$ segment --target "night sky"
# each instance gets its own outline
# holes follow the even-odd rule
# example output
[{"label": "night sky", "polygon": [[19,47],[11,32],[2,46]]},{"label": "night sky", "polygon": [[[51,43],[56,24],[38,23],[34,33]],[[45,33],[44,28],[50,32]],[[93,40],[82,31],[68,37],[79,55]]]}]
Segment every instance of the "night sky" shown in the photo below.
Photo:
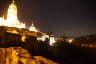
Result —
[{"label": "night sky", "polygon": [[[87,34],[96,34],[96,2],[91,0],[15,0],[18,7],[18,19],[23,22],[26,22],[27,26],[30,26],[33,21],[35,25],[40,31],[48,33],[49,32],[54,32],[52,33],[56,36],[59,36],[63,34],[65,34],[70,37],[75,37]],[[4,14],[6,17],[6,13],[5,13],[7,10],[8,4],[10,4],[12,0],[0,0],[0,16],[2,16]]]}]

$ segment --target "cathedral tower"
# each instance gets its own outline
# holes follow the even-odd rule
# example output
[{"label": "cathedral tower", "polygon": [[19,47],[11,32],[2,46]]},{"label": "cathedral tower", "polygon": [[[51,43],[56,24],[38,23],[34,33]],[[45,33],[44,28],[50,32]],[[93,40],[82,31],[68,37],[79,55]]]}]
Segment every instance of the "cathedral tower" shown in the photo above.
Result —
[{"label": "cathedral tower", "polygon": [[18,23],[17,14],[17,7],[14,0],[13,0],[11,4],[9,5],[7,17],[7,22],[13,24],[14,24]]}]

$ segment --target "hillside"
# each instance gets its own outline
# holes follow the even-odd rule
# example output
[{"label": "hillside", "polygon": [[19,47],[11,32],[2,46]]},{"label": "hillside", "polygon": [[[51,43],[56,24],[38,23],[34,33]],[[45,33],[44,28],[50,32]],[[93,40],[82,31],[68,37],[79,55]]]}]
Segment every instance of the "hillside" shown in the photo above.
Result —
[{"label": "hillside", "polygon": [[[21,29],[13,27],[0,26],[0,59],[1,57],[0,62],[0,64],[14,64],[12,63],[17,64],[58,64],[54,62],[41,56],[33,56],[35,55],[39,52],[39,48],[40,48],[39,44],[37,40],[37,35],[38,33],[29,31],[26,29]],[[42,35],[42,33],[39,33],[40,34]]]}]

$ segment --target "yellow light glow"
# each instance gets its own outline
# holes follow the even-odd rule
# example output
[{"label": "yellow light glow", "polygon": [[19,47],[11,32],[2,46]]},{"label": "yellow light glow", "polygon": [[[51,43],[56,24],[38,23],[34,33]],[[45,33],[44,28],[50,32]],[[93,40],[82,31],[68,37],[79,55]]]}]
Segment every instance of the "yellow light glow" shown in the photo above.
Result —
[{"label": "yellow light glow", "polygon": [[24,42],[25,42],[26,37],[24,36],[23,35],[21,40]]},{"label": "yellow light glow", "polygon": [[20,34],[15,30],[10,31],[12,30],[10,30],[8,31],[6,31],[11,33]]},{"label": "yellow light glow", "polygon": [[66,40],[70,43],[72,43],[73,39],[68,39]]},{"label": "yellow light glow", "polygon": [[69,40],[69,44],[70,43],[74,40]]}]

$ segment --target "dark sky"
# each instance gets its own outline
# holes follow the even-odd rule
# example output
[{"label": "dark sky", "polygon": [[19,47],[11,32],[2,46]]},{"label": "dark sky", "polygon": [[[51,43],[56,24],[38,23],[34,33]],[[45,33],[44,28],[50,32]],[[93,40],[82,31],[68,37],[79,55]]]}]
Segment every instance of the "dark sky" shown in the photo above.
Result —
[{"label": "dark sky", "polygon": [[[55,36],[60,36],[58,35],[66,34],[66,35],[71,37],[73,36],[77,37],[75,36],[80,36],[84,34],[96,34],[96,2],[91,0],[16,0],[16,3],[18,7],[18,16],[19,20],[20,20],[27,23],[27,25],[30,25],[32,21],[33,21],[37,28],[42,31],[47,33],[49,32],[53,32]],[[1,16],[3,12],[5,15],[5,12],[7,9],[9,2],[10,4],[12,0],[0,0],[0,14]]]}]

